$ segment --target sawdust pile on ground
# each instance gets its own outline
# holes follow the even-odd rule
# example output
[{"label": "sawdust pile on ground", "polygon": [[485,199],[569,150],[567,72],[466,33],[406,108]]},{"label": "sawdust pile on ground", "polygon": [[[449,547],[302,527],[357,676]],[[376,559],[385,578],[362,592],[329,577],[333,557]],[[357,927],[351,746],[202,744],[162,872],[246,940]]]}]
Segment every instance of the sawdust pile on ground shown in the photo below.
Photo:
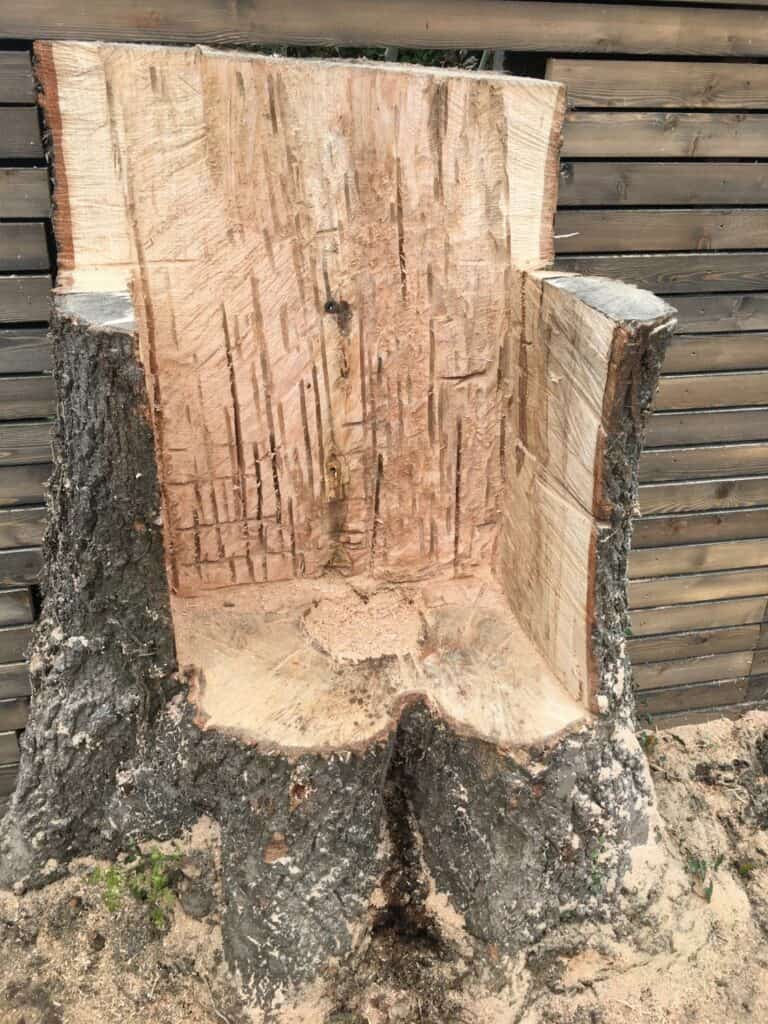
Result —
[{"label": "sawdust pile on ground", "polygon": [[[471,989],[478,972],[463,964],[465,982],[457,985],[455,967],[426,967],[428,952],[416,944],[392,950],[382,938],[373,942],[354,980],[346,982],[345,1001],[329,1013],[318,1011],[316,1024],[642,1024],[744,1024],[768,1020],[768,713],[753,713],[736,722],[725,721],[645,736],[666,832],[665,848],[643,866],[641,886],[622,894],[620,912],[612,924],[573,923],[562,926],[510,963],[507,986],[484,1001]],[[142,906],[128,898],[115,913],[105,908],[100,888],[89,881],[92,864],[76,863],[70,877],[36,893],[0,893],[0,1024],[244,1024],[254,1019],[242,1005],[223,964],[220,937],[216,830],[203,822],[186,844],[176,885],[179,895],[169,928],[155,929]]]}]

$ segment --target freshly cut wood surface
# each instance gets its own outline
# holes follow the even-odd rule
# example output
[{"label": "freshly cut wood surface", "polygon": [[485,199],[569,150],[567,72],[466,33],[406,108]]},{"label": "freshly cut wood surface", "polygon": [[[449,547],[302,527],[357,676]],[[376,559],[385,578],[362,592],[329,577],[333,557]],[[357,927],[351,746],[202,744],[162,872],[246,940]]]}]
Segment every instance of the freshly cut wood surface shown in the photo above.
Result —
[{"label": "freshly cut wood surface", "polygon": [[45,328],[0,328],[0,374],[11,374],[51,372],[52,364],[51,344]]},{"label": "freshly cut wood surface", "polygon": [[705,335],[676,335],[670,341],[665,356],[664,367],[665,373],[681,373],[757,369],[768,369],[768,332],[740,332],[729,334]]},{"label": "freshly cut wood surface", "polygon": [[717,441],[730,442],[768,438],[768,406],[728,409],[721,409],[684,412],[657,412],[651,416],[646,436],[646,446],[650,448],[676,445],[701,444]]},{"label": "freshly cut wood surface", "polygon": [[657,662],[713,654],[752,651],[760,633],[760,624],[754,624],[737,627],[727,627],[683,633],[676,633],[659,637],[629,639],[627,647],[633,665],[637,666],[646,662]]},{"label": "freshly cut wood surface", "polygon": [[768,537],[708,543],[686,543],[681,545],[633,550],[630,557],[629,572],[631,578],[635,578],[761,566],[768,566]]},{"label": "freshly cut wood surface", "polygon": [[[719,253],[698,251],[669,254],[646,254],[558,256],[555,266],[570,272],[620,279],[649,290],[671,296],[678,293],[765,290],[768,285],[768,253],[760,251]],[[670,371],[665,361],[665,372]]]},{"label": "freshly cut wood surface", "polygon": [[671,633],[679,631],[706,629],[723,626],[734,626],[753,623],[761,623],[766,607],[766,597],[761,595],[693,603],[667,605],[633,610],[630,617],[632,636],[637,637]]},{"label": "freshly cut wood surface", "polygon": [[570,105],[576,108],[611,107],[628,109],[689,108],[715,109],[726,108],[768,109],[768,69],[764,65],[749,63],[604,60],[554,58],[547,61],[546,78],[566,84]]},{"label": "freshly cut wood surface", "polygon": [[43,167],[8,167],[0,169],[0,218],[31,218],[36,217],[47,218],[50,214],[49,182],[47,169]]},{"label": "freshly cut wood surface", "polygon": [[633,524],[632,546],[634,551],[648,547],[768,537],[768,507],[708,513],[701,513],[666,516],[645,516],[637,518]]},{"label": "freshly cut wood surface", "polygon": [[727,293],[712,295],[676,295],[674,303],[680,314],[680,328],[683,333],[721,333],[743,330],[765,330],[768,326],[768,292],[752,292],[747,294]]},{"label": "freshly cut wood surface", "polygon": [[27,51],[9,51],[0,51],[0,104],[33,104],[35,100],[35,86],[32,72],[30,56]]},{"label": "freshly cut wood surface", "polygon": [[40,545],[45,527],[46,510],[44,506],[38,505],[26,508],[0,508],[0,549],[24,547],[34,547]]},{"label": "freshly cut wood surface", "polygon": [[756,476],[640,485],[640,510],[642,514],[671,513],[686,511],[703,511],[711,509],[732,509],[742,507],[759,506],[764,505],[768,475]]},{"label": "freshly cut wood surface", "polygon": [[[47,322],[50,310],[51,280],[47,275],[28,275],[26,276],[8,276],[0,277],[0,324],[35,322]],[[0,123],[0,133],[3,128]]]},{"label": "freshly cut wood surface", "polygon": [[674,159],[711,158],[763,158],[768,156],[768,114],[631,112],[618,111],[602,112],[576,111],[568,115],[565,126],[562,155],[567,158],[590,157]]},{"label": "freshly cut wood surface", "polygon": [[665,251],[715,249],[749,249],[764,246],[768,233],[768,210],[760,207],[725,208],[717,209],[654,209],[560,210],[555,221],[556,249],[558,253]]},{"label": "freshly cut wood surface", "polygon": [[640,482],[658,482],[670,480],[701,479],[709,477],[722,477],[731,474],[741,476],[752,474],[764,474],[768,466],[768,441],[736,444],[699,445],[692,447],[658,448],[645,451],[640,460]]},{"label": "freshly cut wood surface", "polygon": [[744,372],[702,373],[665,376],[660,380],[655,404],[656,410],[714,409],[741,406],[758,406],[768,403],[768,369]]},{"label": "freshly cut wood surface", "polygon": [[747,569],[632,580],[629,587],[630,603],[631,608],[651,607],[676,602],[681,603],[760,595],[765,593],[765,569],[761,567]]},{"label": "freshly cut wood surface", "polygon": [[45,375],[37,376],[8,376],[0,378],[0,414],[4,420],[16,420],[52,417],[55,413],[55,387],[52,377]]}]

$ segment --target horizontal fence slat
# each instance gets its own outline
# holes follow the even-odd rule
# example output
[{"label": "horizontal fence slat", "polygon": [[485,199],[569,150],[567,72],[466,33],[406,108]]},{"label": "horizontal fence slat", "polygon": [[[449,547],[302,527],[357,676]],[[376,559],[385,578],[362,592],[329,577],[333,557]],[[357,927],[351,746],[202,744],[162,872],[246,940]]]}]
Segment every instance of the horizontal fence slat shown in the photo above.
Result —
[{"label": "horizontal fence slat", "polygon": [[0,765],[12,763],[17,763],[19,759],[19,748],[15,732],[0,733]]},{"label": "horizontal fence slat", "polygon": [[0,168],[0,218],[46,218],[50,216],[50,194],[47,168],[42,167],[12,167],[8,168]]},{"label": "horizontal fence slat", "polygon": [[[731,705],[747,699],[749,684],[748,678],[722,680],[665,688],[644,692],[637,697],[637,709],[638,717],[667,713],[684,712],[695,712],[705,709]],[[692,720],[687,719],[677,724],[693,724]]]},{"label": "horizontal fence slat", "polygon": [[26,51],[0,51],[0,104],[33,104],[35,100],[35,85],[32,73],[30,54]]},{"label": "horizontal fence slat", "polygon": [[[13,423],[0,422],[0,465],[18,465],[36,463],[49,463],[51,459],[51,423],[44,421],[36,421],[28,422],[18,421]],[[3,412],[3,406],[0,402],[0,416]]]},{"label": "horizontal fence slat", "polygon": [[[629,562],[629,577],[634,578],[671,575],[679,573],[703,572],[763,566],[768,566],[768,538],[698,544],[691,543],[674,546],[638,549],[631,552]],[[766,592],[768,592],[768,571],[766,577]]]},{"label": "horizontal fence slat", "polygon": [[42,540],[46,522],[46,511],[45,506],[40,505],[22,508],[0,508],[0,549],[39,546]]},{"label": "horizontal fence slat", "polygon": [[[768,470],[768,441],[760,442],[647,449],[640,457],[640,482],[656,482],[726,476],[730,474],[741,476],[764,473]],[[0,428],[0,447],[2,440],[2,432]]]},{"label": "horizontal fence slat", "polygon": [[754,595],[743,598],[735,598],[683,604],[657,606],[633,610],[630,616],[632,637],[640,637],[674,631],[686,631],[726,626],[736,626],[761,623],[766,609],[766,595]]},{"label": "horizontal fence slat", "polygon": [[18,662],[0,666],[0,699],[7,699],[28,696],[31,692],[29,672],[29,665],[25,662]]},{"label": "horizontal fence slat", "polygon": [[29,714],[29,703],[27,699],[22,698],[7,700],[0,700],[0,731],[8,731],[24,729],[26,726]]},{"label": "horizontal fence slat", "polygon": [[645,443],[648,448],[690,444],[702,444],[720,440],[726,442],[768,439],[768,405],[763,407],[681,412],[657,412],[650,417],[646,434]]},{"label": "horizontal fence slat", "polygon": [[0,591],[0,626],[31,624],[34,620],[34,608],[30,591],[27,587]]},{"label": "horizontal fence slat", "polygon": [[0,467],[0,507],[8,507],[22,505],[32,505],[42,501],[45,493],[45,485],[50,475],[51,469],[50,465],[40,464],[12,467]]},{"label": "horizontal fence slat", "polygon": [[711,654],[751,651],[756,643],[760,630],[760,624],[706,630],[643,638],[631,638],[626,645],[633,667],[648,662],[658,662]]},{"label": "horizontal fence slat", "polygon": [[42,141],[37,111],[33,105],[28,107],[0,107],[0,159],[41,159],[43,155]]},{"label": "horizontal fence slat", "polygon": [[764,505],[768,489],[768,475],[750,477],[678,482],[640,485],[639,492],[641,515],[754,507]]},{"label": "horizontal fence slat", "polygon": [[683,333],[707,333],[718,332],[723,333],[744,330],[768,330],[768,292],[749,292],[747,293],[730,293],[687,295],[675,295],[671,302],[678,311],[679,330]]},{"label": "horizontal fence slat", "polygon": [[0,222],[0,272],[9,272],[47,270],[49,266],[49,259],[45,228],[43,222]]},{"label": "horizontal fence slat", "polygon": [[46,275],[16,276],[0,277],[0,324],[32,322],[47,322],[50,312],[51,278]]},{"label": "horizontal fence slat", "polygon": [[25,658],[31,639],[31,627],[25,624],[24,626],[4,627],[0,629],[0,663],[6,664],[20,661]]},{"label": "horizontal fence slat", "polygon": [[650,159],[733,158],[747,158],[756,159],[768,157],[768,114],[632,112],[615,111],[605,112],[574,111],[567,116],[563,133],[562,157],[567,159],[582,158],[646,158]]},{"label": "horizontal fence slat", "polygon": [[[606,254],[571,256],[559,256],[555,263],[556,268],[589,276],[601,276],[621,280],[652,291],[666,294],[673,305],[677,293],[764,290],[768,287],[768,252],[693,252],[644,254],[630,253],[619,255]],[[768,362],[768,350],[764,349],[762,358]]]},{"label": "horizontal fence slat", "polygon": [[[768,210],[760,207],[729,207],[717,209],[639,209],[559,210],[555,222],[555,248],[557,253],[624,252],[654,252],[705,249],[754,249],[764,245],[768,236]],[[764,128],[768,133],[768,119]]]},{"label": "horizontal fence slat", "polygon": [[56,407],[54,382],[51,376],[41,374],[40,376],[16,377],[9,376],[0,378],[0,420],[11,420],[45,418],[55,415]]},{"label": "horizontal fence slat", "polygon": [[634,682],[639,690],[644,690],[698,682],[706,682],[747,676],[752,662],[752,651],[707,655],[685,659],[644,663],[633,668]]},{"label": "horizontal fence slat", "polygon": [[50,339],[46,328],[6,328],[0,328],[0,374],[6,375],[11,374],[49,372],[52,368],[52,348]]},{"label": "horizontal fence slat", "polygon": [[574,108],[618,108],[622,109],[697,108],[710,109],[725,108],[768,109],[768,67],[756,64],[700,62],[603,60],[553,58],[547,61],[546,78],[567,85],[569,105]]},{"label": "horizontal fence slat", "polygon": [[[750,539],[768,538],[768,507],[761,508],[689,515],[653,516],[636,518],[633,523],[632,548],[634,552],[647,548]],[[768,491],[765,498],[768,502]]]},{"label": "horizontal fence slat", "polygon": [[766,570],[762,568],[749,569],[630,580],[629,585],[629,603],[631,609],[677,603],[681,604],[729,598],[764,595],[766,588]]},{"label": "horizontal fence slat", "polygon": [[768,369],[768,332],[741,332],[729,334],[707,335],[677,335],[670,340],[663,364],[664,373],[693,373],[756,369]]},{"label": "horizontal fence slat", "polygon": [[18,765],[5,765],[0,767],[0,816],[5,812],[4,802],[7,806],[8,799],[15,789],[18,777]]},{"label": "horizontal fence slat", "polygon": [[31,547],[0,550],[0,586],[7,586],[19,583],[37,584],[42,565],[41,549]]},{"label": "horizontal fence slat", "polygon": [[726,408],[745,406],[757,406],[768,403],[768,369],[742,372],[704,373],[663,376],[659,382],[655,400],[655,410],[662,411]]}]

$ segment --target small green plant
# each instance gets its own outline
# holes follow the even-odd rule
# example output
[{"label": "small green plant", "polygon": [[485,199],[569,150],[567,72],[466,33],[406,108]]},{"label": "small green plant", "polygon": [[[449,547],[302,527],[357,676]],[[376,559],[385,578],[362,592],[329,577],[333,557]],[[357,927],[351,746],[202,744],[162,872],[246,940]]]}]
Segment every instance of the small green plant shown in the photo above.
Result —
[{"label": "small green plant", "polygon": [[603,869],[600,862],[600,857],[605,846],[605,837],[601,835],[598,839],[595,846],[589,854],[590,870],[590,890],[595,894],[602,892],[604,884]]},{"label": "small green plant", "polygon": [[105,905],[111,913],[117,912],[121,907],[126,896],[130,896],[145,906],[150,921],[155,928],[163,931],[168,921],[168,916],[175,899],[174,887],[178,865],[182,857],[180,853],[165,853],[155,847],[143,852],[136,847],[106,869],[96,868],[88,878],[92,884],[101,886]]},{"label": "small green plant", "polygon": [[639,736],[639,742],[647,757],[650,757],[656,749],[658,745],[658,734],[651,732],[642,732]]},{"label": "small green plant", "polygon": [[749,880],[757,867],[755,862],[747,860],[735,860],[735,865],[738,875],[742,878]]},{"label": "small green plant", "polygon": [[723,854],[719,854],[710,865],[706,859],[697,856],[689,855],[686,862],[686,870],[694,880],[694,889],[697,883],[701,886],[701,894],[708,904],[712,899],[714,888],[715,874],[721,866],[725,858]]}]

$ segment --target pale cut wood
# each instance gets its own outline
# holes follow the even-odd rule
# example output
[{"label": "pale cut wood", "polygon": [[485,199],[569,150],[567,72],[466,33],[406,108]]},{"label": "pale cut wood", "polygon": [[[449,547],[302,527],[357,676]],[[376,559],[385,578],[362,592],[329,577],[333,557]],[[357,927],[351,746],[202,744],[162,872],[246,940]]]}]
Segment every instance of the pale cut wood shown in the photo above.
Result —
[{"label": "pale cut wood", "polygon": [[642,515],[653,514],[755,507],[764,505],[768,476],[762,476],[640,485],[640,510]]},{"label": "pale cut wood", "polygon": [[35,100],[35,89],[31,66],[30,54],[26,51],[0,51],[0,104],[33,104]]},{"label": "pale cut wood", "polygon": [[547,61],[546,78],[564,83],[568,90],[569,105],[578,108],[656,109],[660,108],[691,109],[743,108],[755,110],[768,108],[768,68],[759,64],[678,62],[670,61],[587,60],[567,58],[554,58]]},{"label": "pale cut wood", "polygon": [[653,724],[661,728],[674,728],[722,717],[726,714],[735,715],[739,713],[738,702],[747,699],[749,682],[747,678],[728,680],[717,680],[712,682],[687,684],[645,692],[639,695],[637,700],[638,716],[641,721],[645,715],[653,716]]},{"label": "pale cut wood", "polygon": [[698,544],[690,543],[681,545],[633,550],[629,562],[630,578],[673,575],[673,574],[768,566],[768,538],[762,538]]},{"label": "pale cut wood", "polygon": [[41,134],[36,107],[0,107],[0,159],[41,159],[43,154]]},{"label": "pale cut wood", "polygon": [[685,604],[677,604],[633,610],[631,614],[631,636],[639,637],[678,631],[686,631],[726,626],[735,626],[760,623],[766,608],[766,599],[763,595]]},{"label": "pale cut wood", "polygon": [[731,679],[748,675],[753,656],[751,651],[707,655],[692,658],[651,663],[645,663],[633,668],[633,677],[636,685],[640,691],[673,686],[681,686],[689,683]]},{"label": "pale cut wood", "polygon": [[6,506],[29,505],[39,503],[44,497],[45,485],[50,475],[50,465],[29,465],[23,466],[0,468],[0,506]]},{"label": "pale cut wood", "polygon": [[0,227],[0,272],[12,272],[46,270],[49,266],[48,250],[44,225],[39,222],[1,222]]},{"label": "pale cut wood", "polygon": [[41,553],[39,548],[20,548],[16,549],[0,550],[0,586],[6,586],[18,583],[37,583],[42,565]]},{"label": "pale cut wood", "polygon": [[635,519],[633,525],[632,550],[669,545],[679,545],[685,543],[699,543],[768,537],[768,507],[688,515],[656,516],[645,516]]},{"label": "pale cut wood", "polygon": [[17,662],[25,658],[31,639],[31,628],[27,625],[0,628],[0,662],[7,663]]},{"label": "pale cut wood", "polygon": [[[555,267],[571,272],[619,279],[643,288],[670,296],[680,293],[703,292],[765,290],[768,285],[768,253],[759,251],[744,252],[691,252],[668,254],[648,254],[557,256]],[[762,348],[763,358],[767,358]]]},{"label": "pale cut wood", "polygon": [[766,591],[766,570],[761,567],[746,569],[631,580],[629,586],[630,608],[652,607],[672,603],[697,602],[735,597],[761,596]]},{"label": "pale cut wood", "polygon": [[648,662],[659,662],[712,654],[741,652],[753,650],[760,631],[759,623],[737,627],[728,627],[644,638],[630,639],[626,645],[632,664],[636,666]]},{"label": "pale cut wood", "polygon": [[45,167],[0,167],[0,218],[32,218],[36,217],[47,218],[50,214],[50,203],[48,173]]},{"label": "pale cut wood", "polygon": [[0,730],[7,731],[25,729],[29,715],[29,701],[23,698],[18,698],[9,700],[0,700]]},{"label": "pale cut wood", "polygon": [[665,376],[660,380],[654,407],[659,411],[672,410],[714,409],[741,406],[756,406],[768,404],[768,369],[744,372],[702,373]]},{"label": "pale cut wood", "polygon": [[730,409],[683,412],[661,412],[653,414],[650,419],[645,441],[648,448],[705,443],[716,441],[734,442],[768,438],[768,406]]},{"label": "pale cut wood", "polygon": [[43,373],[51,372],[52,367],[52,355],[51,344],[45,328],[0,328],[0,374]]},{"label": "pale cut wood", "polygon": [[34,621],[34,609],[30,592],[28,588],[18,588],[9,590],[0,591],[0,626],[5,626],[29,624]]},{"label": "pale cut wood", "polygon": [[569,114],[565,124],[562,155],[570,159],[582,157],[678,159],[683,158],[765,158],[768,154],[768,114],[633,112],[575,112]]},{"label": "pale cut wood", "polygon": [[17,420],[52,417],[55,413],[56,403],[54,382],[52,377],[47,375],[38,376],[9,376],[0,378],[0,417],[4,420]]},{"label": "pale cut wood", "polygon": [[0,324],[35,322],[47,322],[49,316],[50,304],[51,278],[47,276],[28,275],[0,277]]},{"label": "pale cut wood", "polygon": [[665,355],[664,366],[665,373],[683,373],[757,369],[768,369],[768,332],[740,332],[732,334],[702,335],[676,335],[670,341]]},{"label": "pale cut wood", "polygon": [[679,329],[684,333],[706,333],[715,332],[722,333],[743,330],[768,330],[768,292],[753,292],[744,294],[734,293],[726,293],[710,295],[676,295],[674,301],[675,308],[680,312]]},{"label": "pale cut wood", "polygon": [[708,477],[723,477],[728,475],[745,476],[752,474],[764,474],[768,466],[768,442],[712,445],[701,445],[693,447],[655,448],[644,452],[640,461],[640,482],[655,482],[692,479],[704,479]]},{"label": "pale cut wood", "polygon": [[6,699],[29,696],[31,692],[28,663],[19,662],[0,666],[0,699]]},{"label": "pale cut wood", "polygon": [[[754,249],[764,245],[768,234],[768,210],[760,207],[728,207],[717,209],[650,209],[560,210],[555,221],[556,248],[557,254],[567,253],[665,251],[723,249]],[[765,127],[768,132],[768,119]]]},{"label": "pale cut wood", "polygon": [[760,163],[684,161],[578,160],[563,160],[560,166],[559,206],[701,206],[756,205],[764,203],[768,195],[768,164]]},{"label": "pale cut wood", "polygon": [[46,511],[44,506],[39,505],[25,508],[0,508],[0,549],[6,548],[33,547],[40,545],[45,527]]},{"label": "pale cut wood", "polygon": [[320,5],[313,0],[298,0],[289,6],[275,0],[250,0],[227,6],[202,0],[166,5],[153,11],[151,19],[118,0],[99,0],[85,8],[75,0],[30,0],[24,5],[7,6],[0,17],[0,36],[33,39],[103,39],[120,41],[199,42],[230,45],[260,43],[432,48],[481,48],[544,52],[758,57],[768,55],[768,17],[760,10],[719,9],[579,3],[519,2],[515,0],[362,0],[338,0]]},{"label": "pale cut wood", "polygon": [[[48,422],[33,421],[27,422],[0,423],[0,465],[17,465],[37,463],[49,463],[51,459],[51,426]],[[0,416],[5,412],[0,403]]]},{"label": "pale cut wood", "polygon": [[0,733],[0,764],[14,764],[18,762],[19,756],[19,749],[15,731],[14,732]]}]

